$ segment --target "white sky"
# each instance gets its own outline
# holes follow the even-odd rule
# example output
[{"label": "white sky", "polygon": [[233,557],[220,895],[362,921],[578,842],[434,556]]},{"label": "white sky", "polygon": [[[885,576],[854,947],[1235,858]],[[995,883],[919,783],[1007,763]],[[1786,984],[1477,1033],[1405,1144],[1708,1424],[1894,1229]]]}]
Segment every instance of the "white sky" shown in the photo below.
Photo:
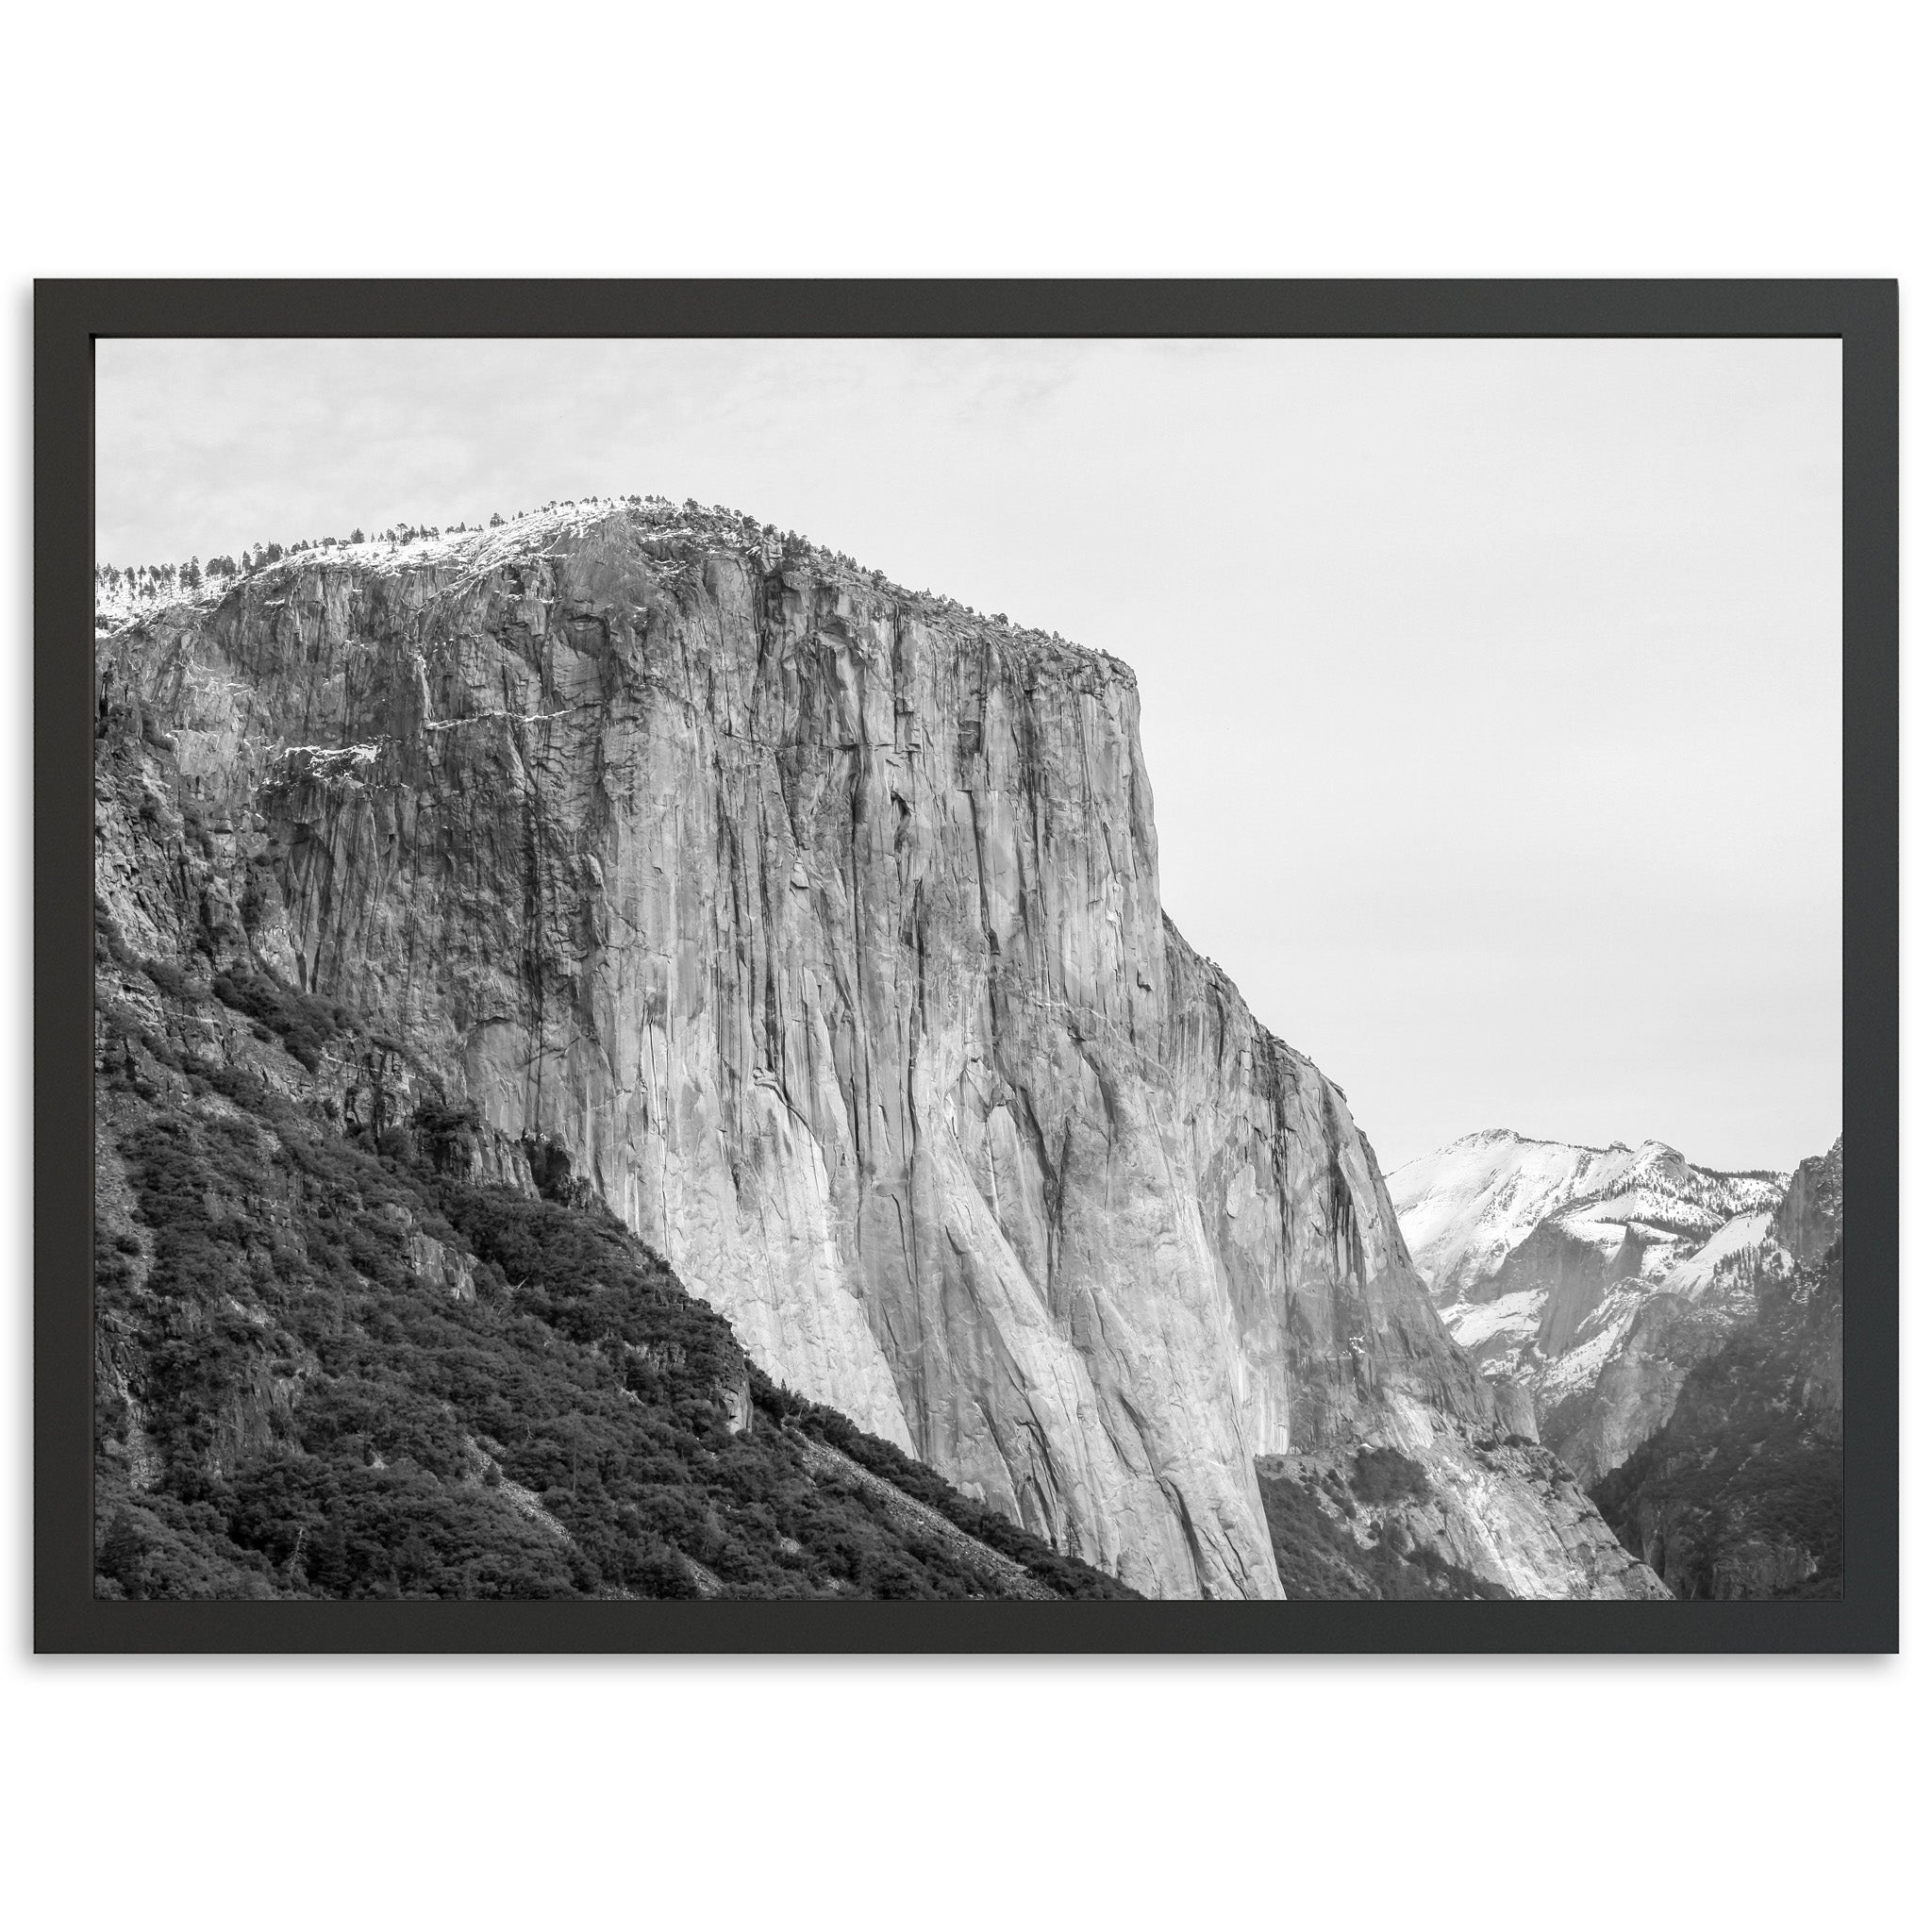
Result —
[{"label": "white sky", "polygon": [[636,491],[732,505],[922,586],[1117,653],[1139,672],[1167,908],[1191,941],[1231,972],[1261,1019],[1338,1078],[1388,1168],[1482,1125],[1595,1142],[1659,1136],[1707,1165],[1790,1165],[1834,1138],[1840,1114],[1840,417],[1836,342],[113,342],[99,345],[97,554],[106,563],[154,562],[391,524],[472,522],[563,497]]}]

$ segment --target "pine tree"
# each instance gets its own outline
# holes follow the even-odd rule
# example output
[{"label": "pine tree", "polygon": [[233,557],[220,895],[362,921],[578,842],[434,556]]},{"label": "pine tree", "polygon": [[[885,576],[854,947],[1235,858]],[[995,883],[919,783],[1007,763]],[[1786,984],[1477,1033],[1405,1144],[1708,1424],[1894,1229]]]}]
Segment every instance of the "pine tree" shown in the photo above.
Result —
[{"label": "pine tree", "polygon": [[117,1510],[103,1540],[98,1566],[101,1573],[120,1583],[131,1597],[138,1595],[142,1586],[146,1544],[125,1507]]}]

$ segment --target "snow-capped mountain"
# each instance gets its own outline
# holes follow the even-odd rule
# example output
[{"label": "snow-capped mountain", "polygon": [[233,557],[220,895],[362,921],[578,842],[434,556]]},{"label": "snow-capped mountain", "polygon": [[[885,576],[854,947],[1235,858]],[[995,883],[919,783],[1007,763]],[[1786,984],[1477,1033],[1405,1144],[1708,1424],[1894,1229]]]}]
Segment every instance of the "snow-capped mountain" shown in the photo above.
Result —
[{"label": "snow-capped mountain", "polygon": [[1785,1200],[1789,1176],[1768,1172],[1724,1173],[1696,1166],[1661,1141],[1595,1147],[1526,1139],[1506,1128],[1465,1137],[1394,1172],[1388,1179],[1403,1233],[1444,1323],[1490,1377],[1530,1395],[1542,1435],[1586,1483],[1596,1480],[1667,1419],[1684,1373],[1752,1307],[1751,1287],[1774,1217]]}]

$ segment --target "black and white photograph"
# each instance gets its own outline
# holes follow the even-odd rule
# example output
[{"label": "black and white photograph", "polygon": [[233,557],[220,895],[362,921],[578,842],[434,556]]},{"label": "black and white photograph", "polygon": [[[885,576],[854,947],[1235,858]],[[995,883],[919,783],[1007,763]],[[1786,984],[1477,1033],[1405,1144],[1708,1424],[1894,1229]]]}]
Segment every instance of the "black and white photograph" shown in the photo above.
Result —
[{"label": "black and white photograph", "polygon": [[1095,8],[208,6],[30,10],[9,40],[5,568],[15,613],[0,806],[0,1085],[16,1124],[0,1188],[16,1287],[0,1336],[0,1561],[15,1620],[0,1698],[8,1921],[56,1928],[1036,1932],[1234,1925],[1346,1932],[1891,1927],[1923,1916],[1927,1165],[1931,684],[1923,674],[1932,254],[1921,21],[1894,0],[1840,6]]},{"label": "black and white photograph", "polygon": [[1645,1603],[1660,1648],[1699,1603],[1836,1601],[1845,1593],[1844,1324],[1859,1295],[1859,1173],[1844,1158],[1843,370],[1836,338],[1791,336],[419,339],[105,337],[94,347],[93,1598],[102,1604],[575,1600],[608,1604],[1019,1600],[1045,1634],[1066,1602]]}]

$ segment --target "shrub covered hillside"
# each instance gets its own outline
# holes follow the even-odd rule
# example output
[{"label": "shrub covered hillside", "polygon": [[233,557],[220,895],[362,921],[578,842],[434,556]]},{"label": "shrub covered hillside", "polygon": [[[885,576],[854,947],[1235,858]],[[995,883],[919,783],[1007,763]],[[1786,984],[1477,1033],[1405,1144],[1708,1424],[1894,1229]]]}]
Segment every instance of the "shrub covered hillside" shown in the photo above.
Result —
[{"label": "shrub covered hillside", "polygon": [[1842,1247],[1837,1207],[1841,1151],[1838,1148],[1794,1178],[1793,1194],[1824,1174],[1829,1222],[1795,1246],[1800,1255],[1828,1240],[1821,1254],[1766,1271],[1757,1282],[1757,1315],[1687,1375],[1669,1423],[1595,1487],[1591,1496],[1624,1542],[1660,1574],[1674,1593],[1687,1598],[1838,1597],[1843,1590]]},{"label": "shrub covered hillside", "polygon": [[[300,1095],[297,1062],[208,994],[129,998],[105,975],[100,1015],[101,1210],[97,1219],[99,1591],[125,1596],[1119,1596],[1132,1593],[976,1507],[912,1460],[757,1374],[721,1317],[684,1291],[670,1270],[600,1207],[574,1202],[567,1169],[542,1159],[553,1199],[469,1177],[471,1122],[426,1101],[383,1131],[341,1132]],[[221,1061],[181,1038],[188,1028],[235,1035]]]},{"label": "shrub covered hillside", "polygon": [[424,1084],[399,1043],[371,1034],[353,1012],[276,983],[239,956],[219,907],[195,890],[197,843],[220,836],[142,786],[141,747],[105,752],[99,793],[107,900],[97,908],[97,1591],[108,1597],[1124,1597],[1135,1593],[975,1506],[918,1463],[754,1372],[725,1322],[582,1190],[554,1148],[507,1148]]},{"label": "shrub covered hillside", "polygon": [[1383,1601],[1508,1598],[1510,1591],[1474,1574],[1442,1553],[1428,1529],[1431,1497],[1421,1465],[1392,1447],[1362,1447],[1339,1465],[1311,1457],[1275,1457],[1258,1458],[1257,1471],[1283,1588],[1290,1599]]}]

